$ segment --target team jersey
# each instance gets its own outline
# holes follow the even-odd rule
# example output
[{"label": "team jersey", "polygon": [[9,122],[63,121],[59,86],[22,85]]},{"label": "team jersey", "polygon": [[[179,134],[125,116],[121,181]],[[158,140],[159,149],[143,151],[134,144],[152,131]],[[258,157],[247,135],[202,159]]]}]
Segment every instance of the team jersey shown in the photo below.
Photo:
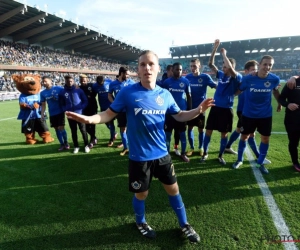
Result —
[{"label": "team jersey", "polygon": [[55,86],[53,86],[49,89],[44,89],[40,94],[41,102],[47,102],[48,106],[49,115],[52,116],[62,113],[63,113],[63,110],[61,105],[59,101],[59,94],[63,89],[63,87]]},{"label": "team jersey", "polygon": [[189,80],[190,84],[192,101],[192,108],[197,108],[202,101],[206,99],[207,87],[208,86],[212,88],[216,88],[217,85],[208,74],[201,74],[197,76],[195,76],[191,73],[185,76]]},{"label": "team jersey", "polygon": [[[113,95],[114,97],[115,99],[117,95],[121,89],[130,85],[134,84],[134,82],[130,79],[126,80],[122,82],[121,83],[118,79],[110,83],[109,88],[109,93]],[[125,110],[124,110],[120,112],[125,112]]]},{"label": "team jersey", "polygon": [[177,114],[180,110],[170,92],[156,85],[156,86],[153,90],[149,90],[143,87],[140,82],[122,89],[118,94],[116,98],[110,107],[111,111],[118,113],[125,109],[127,117],[127,133],[130,151],[129,152],[129,159],[136,161],[147,161],[157,159],[166,156],[168,153],[165,140],[164,126],[166,113],[173,114]]},{"label": "team jersey", "polygon": [[271,103],[272,99],[272,91],[277,88],[280,82],[279,77],[270,72],[266,78],[261,78],[257,76],[249,75],[243,77],[242,83],[240,87],[240,90],[245,92],[245,98],[243,111],[243,115],[250,118],[266,118],[272,116],[272,107]]},{"label": "team jersey", "polygon": [[239,94],[238,97],[237,111],[242,112],[243,110],[245,98],[244,92],[243,92]]},{"label": "team jersey", "polygon": [[215,102],[215,106],[225,108],[231,108],[233,107],[234,99],[235,94],[238,89],[239,85],[240,84],[242,79],[242,75],[238,72],[236,77],[226,76],[223,71],[218,70],[217,73],[216,78],[218,78],[218,84],[215,93],[214,98]]},{"label": "team jersey", "polygon": [[108,98],[108,94],[109,90],[110,81],[106,81],[106,79],[103,84],[94,83],[93,86],[94,91],[98,93],[98,101],[100,108],[101,111],[103,111],[107,109],[110,105],[111,103]]},{"label": "team jersey", "polygon": [[29,107],[25,108],[21,108],[18,116],[17,119],[24,120],[28,119],[32,119],[41,118],[40,112],[40,108],[36,109],[33,105],[34,103],[38,103],[40,106],[40,92],[39,94],[31,95],[21,94],[19,97],[19,104],[25,104]]},{"label": "team jersey", "polygon": [[187,103],[186,94],[188,93],[190,94],[191,92],[190,83],[186,78],[182,77],[178,78],[180,79],[175,79],[174,77],[170,77],[163,82],[163,88],[167,89],[172,95],[177,104],[180,108],[182,110],[187,110]]}]

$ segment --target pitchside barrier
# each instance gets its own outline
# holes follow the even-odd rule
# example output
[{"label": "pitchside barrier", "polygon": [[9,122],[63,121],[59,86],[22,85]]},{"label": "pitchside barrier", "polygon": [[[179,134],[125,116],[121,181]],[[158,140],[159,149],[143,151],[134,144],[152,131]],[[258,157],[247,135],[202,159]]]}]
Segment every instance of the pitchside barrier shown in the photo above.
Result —
[{"label": "pitchside barrier", "polygon": [[14,91],[10,92],[4,91],[0,91],[0,101],[9,101],[14,100],[19,98],[20,92]]}]

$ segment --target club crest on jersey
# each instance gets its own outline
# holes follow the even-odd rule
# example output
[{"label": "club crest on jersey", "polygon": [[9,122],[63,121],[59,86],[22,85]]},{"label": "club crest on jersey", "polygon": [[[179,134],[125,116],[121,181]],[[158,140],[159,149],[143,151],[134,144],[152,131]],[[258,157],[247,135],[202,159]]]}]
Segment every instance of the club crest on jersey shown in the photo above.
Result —
[{"label": "club crest on jersey", "polygon": [[65,97],[67,97],[68,99],[69,94],[67,93],[65,93]]},{"label": "club crest on jersey", "polygon": [[179,85],[182,89],[185,85],[182,81]]},{"label": "club crest on jersey", "polygon": [[128,83],[124,83],[124,86],[128,86]]},{"label": "club crest on jersey", "polygon": [[141,184],[136,181],[134,182],[132,182],[131,185],[133,189],[137,190],[141,188]]},{"label": "club crest on jersey", "polygon": [[264,86],[267,88],[269,88],[271,85],[272,84],[268,81],[264,83]]},{"label": "club crest on jersey", "polygon": [[88,89],[90,92],[92,88],[90,87],[88,87]]},{"label": "club crest on jersey", "polygon": [[160,106],[162,106],[164,103],[164,99],[162,97],[158,96],[155,101],[156,101],[156,103]]},{"label": "club crest on jersey", "polygon": [[200,77],[198,80],[199,83],[202,83],[203,81],[202,77],[201,79]]}]

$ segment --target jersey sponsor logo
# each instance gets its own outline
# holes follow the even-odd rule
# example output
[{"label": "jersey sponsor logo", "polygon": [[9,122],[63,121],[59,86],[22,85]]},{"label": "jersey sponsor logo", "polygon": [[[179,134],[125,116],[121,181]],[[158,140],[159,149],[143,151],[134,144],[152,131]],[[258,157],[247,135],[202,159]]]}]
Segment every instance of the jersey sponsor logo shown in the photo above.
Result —
[{"label": "jersey sponsor logo", "polygon": [[131,185],[133,189],[137,190],[141,188],[141,184],[136,181],[134,182],[132,182]]},{"label": "jersey sponsor logo", "polygon": [[202,87],[204,85],[202,84],[190,84],[191,87]]},{"label": "jersey sponsor logo", "polygon": [[201,79],[200,77],[198,80],[199,83],[202,83],[203,81],[202,77]]},{"label": "jersey sponsor logo", "polygon": [[155,100],[158,105],[161,106],[164,104],[164,99],[160,96],[158,96]]},{"label": "jersey sponsor logo", "polygon": [[271,85],[272,84],[268,81],[264,83],[264,86],[267,88],[269,88]]},{"label": "jersey sponsor logo", "polygon": [[135,99],[135,102],[139,102],[140,101],[144,99]]},{"label": "jersey sponsor logo", "polygon": [[250,92],[270,92],[273,90],[269,89],[260,89],[250,88]]},{"label": "jersey sponsor logo", "polygon": [[135,108],[134,111],[135,115],[136,115],[141,112],[144,115],[159,115],[163,114],[163,116],[166,112],[166,110],[148,110],[140,108]]},{"label": "jersey sponsor logo", "polygon": [[182,81],[179,85],[182,89],[185,85]]},{"label": "jersey sponsor logo", "polygon": [[169,91],[172,92],[184,92],[184,90],[182,89],[177,89],[169,88]]}]

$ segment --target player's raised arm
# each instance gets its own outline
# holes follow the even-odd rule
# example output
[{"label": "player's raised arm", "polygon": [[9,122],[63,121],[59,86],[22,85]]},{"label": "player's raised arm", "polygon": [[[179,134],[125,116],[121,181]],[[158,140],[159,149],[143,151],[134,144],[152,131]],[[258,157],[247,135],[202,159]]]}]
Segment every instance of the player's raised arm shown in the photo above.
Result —
[{"label": "player's raised arm", "polygon": [[208,64],[211,70],[216,74],[218,70],[218,68],[216,66],[214,61],[216,52],[220,44],[220,40],[218,39],[216,39],[214,43],[214,46],[210,57],[209,62]]}]

